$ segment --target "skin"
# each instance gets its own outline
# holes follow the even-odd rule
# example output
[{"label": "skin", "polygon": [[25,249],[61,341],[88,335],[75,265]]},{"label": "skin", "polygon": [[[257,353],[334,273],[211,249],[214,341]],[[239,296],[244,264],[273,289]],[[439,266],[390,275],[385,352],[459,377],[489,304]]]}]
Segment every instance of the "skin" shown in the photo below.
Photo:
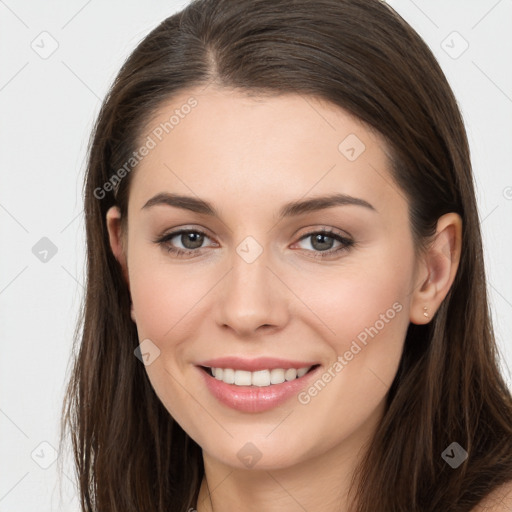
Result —
[{"label": "skin", "polygon": [[[452,285],[460,257],[461,219],[451,212],[439,219],[435,240],[425,253],[416,254],[409,224],[407,200],[391,178],[384,140],[341,109],[313,98],[296,95],[251,98],[242,92],[211,87],[184,91],[165,104],[147,126],[144,138],[193,95],[199,103],[137,166],[130,189],[127,234],[121,231],[119,210],[112,206],[106,217],[112,249],[130,286],[133,318],[141,341],[149,338],[161,352],[145,369],[158,396],[171,415],[203,449],[205,471],[198,502],[197,511],[346,511],[349,481],[362,452],[382,417],[386,395],[396,374],[409,321],[418,324],[429,322]],[[195,364],[209,358],[233,355],[249,358],[268,356],[319,362],[327,370],[365,328],[372,326],[397,302],[402,308],[308,404],[302,404],[294,397],[281,406],[262,413],[243,413],[219,403],[206,388]],[[284,203],[333,193],[341,192],[368,201],[375,210],[356,205],[337,206],[279,220],[277,214]],[[178,228],[197,229],[207,232],[198,256],[177,257],[153,240]],[[172,192],[206,199],[220,211],[220,219],[165,205],[142,209],[147,200],[161,192]],[[323,247],[305,234],[330,229],[355,241],[353,246],[323,259],[313,257]],[[352,162],[337,147],[351,133],[365,144],[365,150]],[[264,250],[251,264],[238,255],[237,246],[250,235]],[[236,454],[250,441],[262,455],[252,468],[247,467]],[[194,247],[178,235],[167,246]],[[328,249],[338,249],[340,242],[327,238]]]}]

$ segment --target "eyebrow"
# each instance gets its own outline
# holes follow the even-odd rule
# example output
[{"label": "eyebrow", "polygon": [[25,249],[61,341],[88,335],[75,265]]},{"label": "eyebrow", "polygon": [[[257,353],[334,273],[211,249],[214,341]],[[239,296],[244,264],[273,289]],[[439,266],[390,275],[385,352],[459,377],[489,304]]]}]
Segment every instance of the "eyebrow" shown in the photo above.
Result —
[{"label": "eyebrow", "polygon": [[[360,206],[376,212],[377,210],[368,202],[360,198],[338,193],[324,196],[315,197],[310,199],[293,201],[284,205],[280,210],[279,215],[280,219],[299,215],[319,210],[340,206],[351,205]],[[149,199],[141,209],[148,209],[157,205],[165,205],[183,209],[210,216],[220,217],[218,212],[212,204],[205,200],[190,196],[162,192]]]}]

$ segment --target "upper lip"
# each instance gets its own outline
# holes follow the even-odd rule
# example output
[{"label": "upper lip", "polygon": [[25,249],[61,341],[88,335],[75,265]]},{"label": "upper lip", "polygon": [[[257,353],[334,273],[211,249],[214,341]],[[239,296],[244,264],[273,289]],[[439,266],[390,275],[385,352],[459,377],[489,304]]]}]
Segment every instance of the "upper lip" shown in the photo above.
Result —
[{"label": "upper lip", "polygon": [[308,362],[292,360],[287,360],[270,357],[262,357],[251,359],[246,359],[238,357],[228,356],[229,357],[224,357],[206,360],[199,363],[198,366],[203,366],[213,368],[229,368],[239,370],[251,371],[251,372],[268,369],[286,369],[293,368],[297,369],[314,366],[317,362]]}]

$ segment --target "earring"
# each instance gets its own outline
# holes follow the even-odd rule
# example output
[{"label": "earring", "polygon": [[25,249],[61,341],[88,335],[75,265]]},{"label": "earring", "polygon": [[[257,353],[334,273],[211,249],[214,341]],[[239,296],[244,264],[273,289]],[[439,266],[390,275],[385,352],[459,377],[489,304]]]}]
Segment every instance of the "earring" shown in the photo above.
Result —
[{"label": "earring", "polygon": [[428,310],[427,306],[424,306],[423,310],[424,309],[423,315],[428,318],[429,316],[428,312],[426,311]]}]

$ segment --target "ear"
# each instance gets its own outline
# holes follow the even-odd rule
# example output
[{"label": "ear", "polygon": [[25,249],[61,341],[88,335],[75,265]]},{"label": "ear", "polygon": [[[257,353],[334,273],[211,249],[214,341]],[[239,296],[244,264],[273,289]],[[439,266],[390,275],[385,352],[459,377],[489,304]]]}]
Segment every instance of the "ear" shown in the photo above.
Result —
[{"label": "ear", "polygon": [[448,293],[454,280],[460,262],[462,231],[462,219],[457,213],[448,213],[439,218],[434,238],[423,256],[417,273],[418,277],[412,297],[410,312],[410,321],[415,324],[426,324],[430,321]]},{"label": "ear", "polygon": [[[106,223],[109,236],[110,246],[115,258],[119,263],[121,267],[123,275],[129,287],[130,287],[126,253],[126,244],[125,235],[122,231],[121,226],[121,212],[117,206],[113,206],[106,212]],[[135,321],[135,317],[132,303],[131,310],[131,314],[133,321]]]}]

